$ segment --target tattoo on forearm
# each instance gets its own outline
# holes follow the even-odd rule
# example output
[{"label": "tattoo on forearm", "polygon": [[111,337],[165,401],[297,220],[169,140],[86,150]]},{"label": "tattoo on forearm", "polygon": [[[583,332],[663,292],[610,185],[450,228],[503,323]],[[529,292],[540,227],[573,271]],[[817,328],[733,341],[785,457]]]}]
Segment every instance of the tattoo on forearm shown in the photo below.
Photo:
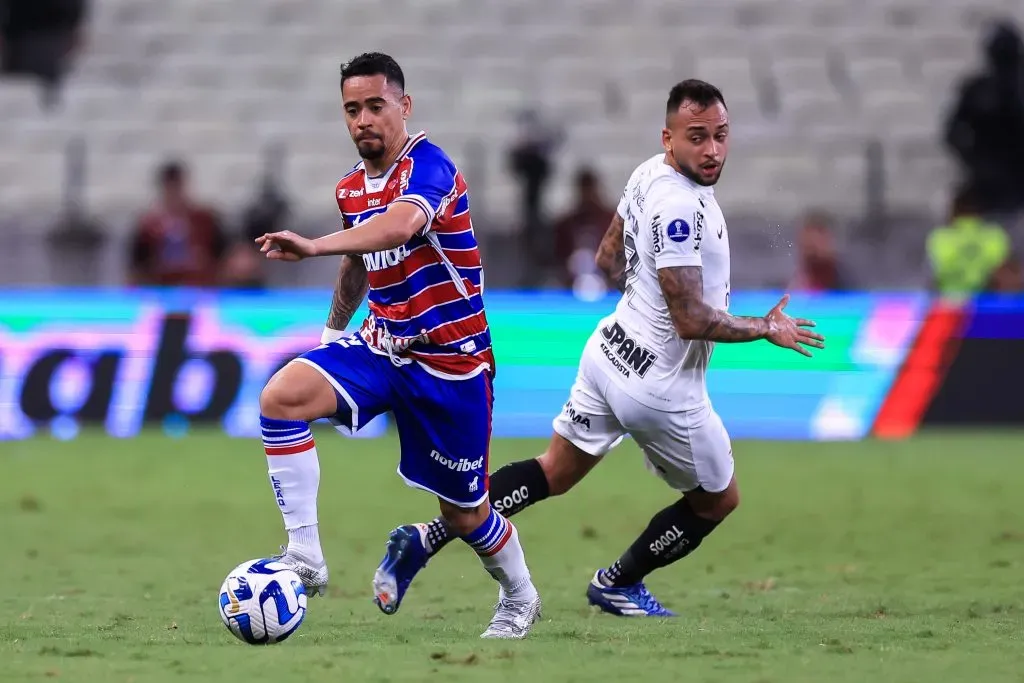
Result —
[{"label": "tattoo on forearm", "polygon": [[623,237],[624,223],[623,218],[616,214],[605,234],[599,247],[597,260],[599,265],[620,292],[624,292],[627,275],[626,270],[627,262],[625,254]]},{"label": "tattoo on forearm", "polygon": [[340,331],[346,329],[353,315],[362,302],[368,290],[368,280],[366,271],[361,258],[349,256],[342,257],[327,324],[329,328]]},{"label": "tattoo on forearm", "polygon": [[658,269],[658,277],[673,323],[682,338],[726,342],[747,342],[763,338],[768,331],[768,323],[764,318],[756,317],[734,316],[706,304],[703,300],[703,289],[702,268],[698,266],[689,266]]}]

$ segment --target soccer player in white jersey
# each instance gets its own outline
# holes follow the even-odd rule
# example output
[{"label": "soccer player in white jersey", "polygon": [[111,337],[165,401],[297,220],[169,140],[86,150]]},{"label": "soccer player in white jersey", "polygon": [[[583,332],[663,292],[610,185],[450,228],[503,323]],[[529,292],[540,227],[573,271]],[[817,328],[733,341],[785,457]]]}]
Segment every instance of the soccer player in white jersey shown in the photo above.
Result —
[{"label": "soccer player in white jersey", "polygon": [[[824,348],[824,337],[810,330],[814,322],[784,314],[788,295],[762,318],[729,315],[730,259],[726,222],[713,192],[726,160],[730,133],[729,114],[721,91],[706,82],[687,79],[670,90],[662,139],[664,152],[642,163],[632,174],[597,256],[598,265],[616,280],[624,293],[612,314],[602,320],[585,347],[574,386],[561,414],[553,422],[554,434],[546,452],[539,457],[506,465],[491,476],[490,498],[494,508],[509,516],[542,499],[568,491],[629,433],[643,451],[648,469],[682,494],[678,500],[653,516],[647,527],[618,560],[595,573],[586,593],[590,603],[618,616],[672,616],[647,589],[643,581],[650,572],[688,556],[740,503],[730,439],[707,394],[706,373],[716,342],[748,342],[762,339],[809,356],[807,347]],[[445,522],[438,518],[429,523],[402,526],[392,532],[388,542],[389,566],[402,596],[418,570],[452,538]]]}]

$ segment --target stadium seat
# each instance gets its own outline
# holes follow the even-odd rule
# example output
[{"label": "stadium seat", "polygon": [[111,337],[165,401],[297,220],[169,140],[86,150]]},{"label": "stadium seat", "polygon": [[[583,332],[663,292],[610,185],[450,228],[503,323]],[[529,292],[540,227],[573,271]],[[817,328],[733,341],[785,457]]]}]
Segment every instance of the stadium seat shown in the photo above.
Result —
[{"label": "stadium seat", "polygon": [[[767,2],[680,0],[595,0],[584,5],[535,0],[513,3],[473,0],[395,0],[383,14],[376,5],[345,0],[183,0],[172,4],[108,0],[97,4],[90,22],[88,47],[67,83],[63,105],[56,111],[41,112],[36,87],[18,80],[0,80],[0,108],[5,112],[0,161],[0,196],[27,211],[51,205],[49,180],[61,168],[60,151],[72,136],[83,136],[89,149],[88,196],[95,212],[133,212],[151,196],[150,170],[167,154],[178,154],[194,167],[204,198],[248,197],[266,144],[282,143],[289,152],[285,180],[300,215],[332,220],[331,186],[353,160],[342,125],[337,84],[339,62],[362,49],[390,50],[406,68],[415,106],[414,127],[431,131],[461,163],[474,144],[486,152],[474,182],[480,231],[515,225],[516,188],[503,158],[516,133],[515,114],[528,105],[559,119],[568,133],[551,196],[556,210],[569,201],[573,166],[586,161],[602,169],[610,195],[640,159],[656,150],[660,110],[669,85],[694,74],[722,86],[736,120],[735,155],[723,184],[731,212],[792,218],[809,202],[833,202],[839,212],[857,213],[862,198],[848,188],[865,184],[864,145],[880,136],[887,140],[885,161],[901,206],[931,212],[954,177],[941,147],[940,128],[955,83],[978,64],[979,29],[986,17],[1008,12],[1024,20],[1024,5],[1006,0],[774,0]],[[891,153],[902,144],[918,150],[910,160]],[[840,158],[825,151],[830,140],[845,146]]]}]

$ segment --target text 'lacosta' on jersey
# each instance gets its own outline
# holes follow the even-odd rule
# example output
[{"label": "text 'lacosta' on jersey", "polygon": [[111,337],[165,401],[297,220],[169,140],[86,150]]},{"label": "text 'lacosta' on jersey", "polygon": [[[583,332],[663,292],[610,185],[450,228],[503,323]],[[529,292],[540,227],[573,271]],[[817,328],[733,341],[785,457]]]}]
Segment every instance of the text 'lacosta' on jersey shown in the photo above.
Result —
[{"label": "text 'lacosta' on jersey", "polygon": [[372,348],[392,351],[410,357],[433,370],[450,375],[468,375],[495,368],[489,329],[482,300],[483,278],[480,255],[471,220],[467,184],[451,159],[421,132],[411,137],[395,163],[383,176],[370,177],[361,162],[337,184],[336,195],[345,228],[356,227],[396,202],[409,202],[421,209],[427,217],[425,228],[397,248],[362,255],[369,282],[368,304],[370,312],[359,333]]}]

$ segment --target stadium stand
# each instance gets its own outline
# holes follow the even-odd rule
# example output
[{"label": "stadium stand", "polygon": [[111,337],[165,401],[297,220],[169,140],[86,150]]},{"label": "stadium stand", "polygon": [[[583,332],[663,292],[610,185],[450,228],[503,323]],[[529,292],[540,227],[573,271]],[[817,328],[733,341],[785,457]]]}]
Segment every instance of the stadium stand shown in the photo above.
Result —
[{"label": "stadium stand", "polygon": [[[926,225],[944,211],[955,170],[942,147],[940,128],[955,82],[977,66],[980,29],[990,16],[1024,16],[1024,5],[1012,0],[679,0],[591,0],[563,3],[535,0],[391,0],[385,5],[337,0],[178,0],[174,3],[103,0],[91,12],[87,48],[65,88],[62,107],[43,113],[32,85],[0,80],[0,206],[23,213],[52,210],[60,202],[65,148],[74,136],[84,136],[87,151],[85,201],[91,212],[113,215],[137,210],[150,195],[152,169],[170,153],[189,159],[201,194],[233,206],[252,196],[266,145],[281,142],[288,151],[284,182],[302,216],[331,217],[331,188],[354,158],[339,114],[338,62],[368,48],[391,52],[404,66],[415,105],[414,123],[452,151],[470,179],[488,231],[498,234],[514,227],[515,187],[505,168],[505,152],[514,135],[516,112],[531,105],[562,121],[567,133],[550,202],[553,210],[565,205],[576,163],[595,164],[612,195],[640,159],[657,149],[661,113],[668,85],[687,76],[705,77],[724,88],[733,114],[736,138],[721,188],[722,202],[736,219],[736,259],[788,240],[781,227],[813,203],[850,219],[864,216],[870,177],[882,178],[885,203],[892,214],[913,213]],[[783,248],[763,262],[766,274],[789,257]],[[868,173],[874,163],[884,175]]]}]

